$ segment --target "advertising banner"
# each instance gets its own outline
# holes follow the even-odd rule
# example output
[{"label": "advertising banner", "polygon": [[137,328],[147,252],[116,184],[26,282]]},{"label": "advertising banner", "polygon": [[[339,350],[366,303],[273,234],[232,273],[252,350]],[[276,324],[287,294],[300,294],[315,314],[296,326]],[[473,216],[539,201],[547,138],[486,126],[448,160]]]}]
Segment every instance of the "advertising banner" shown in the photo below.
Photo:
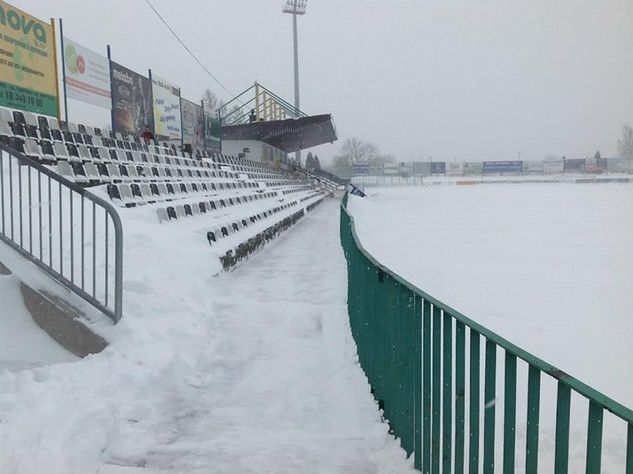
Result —
[{"label": "advertising banner", "polygon": [[399,175],[399,165],[395,163],[384,163],[383,165],[383,169],[384,175]]},{"label": "advertising banner", "polygon": [[446,174],[450,176],[459,176],[463,175],[464,167],[463,168],[463,163],[454,162],[450,162],[446,164]]},{"label": "advertising banner", "polygon": [[382,164],[374,164],[369,166],[369,174],[373,176],[378,176],[383,175],[383,168]]},{"label": "advertising banner", "polygon": [[560,159],[554,159],[550,160],[543,160],[543,174],[555,174],[562,173],[564,169],[564,160]]},{"label": "advertising banner", "polygon": [[470,176],[483,174],[483,164],[480,162],[468,162],[464,163],[464,175],[468,175]]},{"label": "advertising banner", "polygon": [[356,175],[368,175],[369,173],[369,164],[367,163],[354,163],[353,166],[353,174]]},{"label": "advertising banner", "polygon": [[193,150],[204,148],[204,134],[203,111],[201,105],[192,102],[181,98],[182,118],[182,128],[183,144],[189,144]]},{"label": "advertising banner", "polygon": [[110,61],[111,79],[112,112],[113,118],[112,129],[116,132],[138,136],[147,125],[150,129],[154,130],[151,91],[151,83],[149,79],[116,63]]},{"label": "advertising banner", "polygon": [[521,173],[523,169],[523,161],[483,161],[483,174],[508,173]]},{"label": "advertising banner", "polygon": [[221,152],[221,123],[219,119],[211,115],[204,114],[205,125],[204,134],[205,150],[212,152]]},{"label": "advertising banner", "polygon": [[413,174],[417,176],[427,176],[431,174],[431,163],[429,162],[414,162],[413,165]]},{"label": "advertising banner", "polygon": [[112,107],[109,63],[107,58],[92,51],[65,37],[64,38],[64,67],[67,97],[109,109]]},{"label": "advertising banner", "polygon": [[543,173],[543,161],[524,161],[523,164],[523,171],[527,173]]},{"label": "advertising banner", "polygon": [[580,172],[584,171],[585,167],[585,159],[565,159],[564,162],[564,170],[567,171],[575,171]]},{"label": "advertising banner", "polygon": [[431,162],[431,174],[434,175],[444,175],[446,170],[446,163],[444,162]]},{"label": "advertising banner", "polygon": [[155,132],[156,137],[172,140],[181,140],[182,134],[180,103],[180,93],[179,89],[168,82],[152,74],[151,78]]},{"label": "advertising banner", "polygon": [[609,173],[627,173],[631,170],[631,166],[632,162],[629,160],[622,158],[608,158],[607,161],[607,168]]},{"label": "advertising banner", "polygon": [[56,75],[55,42],[52,26],[0,0],[0,105],[55,117],[58,112],[58,92]]}]

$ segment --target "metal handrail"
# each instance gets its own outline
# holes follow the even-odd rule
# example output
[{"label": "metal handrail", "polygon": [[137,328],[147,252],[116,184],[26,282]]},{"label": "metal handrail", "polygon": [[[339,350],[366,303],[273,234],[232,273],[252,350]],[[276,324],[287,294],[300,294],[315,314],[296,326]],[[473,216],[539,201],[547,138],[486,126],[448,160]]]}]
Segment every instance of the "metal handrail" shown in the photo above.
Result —
[{"label": "metal handrail", "polygon": [[[122,223],[116,210],[110,203],[4,143],[0,143],[0,188],[2,220],[0,239],[51,277],[101,311],[116,323],[122,318],[123,233]],[[97,227],[96,218],[97,208],[103,209],[105,217],[103,228],[105,235],[104,250],[105,260],[103,297],[97,296],[96,281],[96,234]],[[93,255],[92,294],[85,284],[84,250],[85,238],[85,210],[84,199],[92,204]],[[80,197],[81,215],[80,249],[81,265],[81,285],[75,282],[74,273],[75,227],[73,205],[75,195]],[[33,251],[33,220],[40,224],[40,230],[45,217],[43,210],[44,205],[48,205],[48,224],[51,228],[48,235],[48,247],[49,253],[48,264],[43,253],[44,240],[40,233],[36,247],[39,251],[39,256]],[[71,262],[70,274],[64,270],[63,251],[64,238],[63,231],[63,198],[67,194],[70,213],[67,217],[69,225],[71,250],[70,258]],[[24,206],[22,191],[22,173],[19,167],[26,167],[28,171],[28,205],[29,243],[28,248],[23,245],[23,219],[22,210]],[[18,187],[17,206],[14,206],[14,175],[8,176],[9,187],[5,188],[4,164],[5,154],[9,155],[9,169],[13,168],[10,160],[14,158],[18,163]],[[109,297],[109,252],[108,231],[110,221],[114,229],[114,293],[112,298]],[[54,222],[52,218],[51,186],[52,182],[57,183],[59,200],[59,222],[58,235],[53,238],[52,229]],[[53,241],[59,239],[59,265],[56,269],[53,260]],[[42,201],[42,175],[48,182],[48,201]],[[14,231],[14,220],[17,208],[19,227],[19,241]],[[37,192],[32,190],[32,169],[37,178]],[[5,193],[8,189],[9,209],[5,212]],[[10,235],[5,232],[8,222],[11,228]],[[34,208],[39,219],[33,219]],[[38,200],[36,205],[32,200]]]},{"label": "metal handrail", "polygon": [[[344,234],[343,216],[349,221],[349,228],[355,247],[376,271],[379,279],[386,276],[396,282],[423,303],[420,317],[425,319],[425,329],[429,329],[432,316],[435,330],[435,317],[442,327],[441,315],[452,317],[456,322],[456,327],[462,326],[461,342],[464,341],[463,327],[468,327],[473,335],[477,336],[477,348],[479,348],[479,336],[486,338],[486,371],[490,361],[494,367],[496,345],[506,352],[506,361],[514,371],[514,400],[516,400],[516,360],[519,359],[527,363],[530,369],[528,384],[528,409],[536,410],[536,419],[528,420],[527,446],[537,453],[538,447],[538,412],[540,379],[538,375],[542,372],[554,378],[558,383],[556,448],[555,469],[556,474],[567,472],[568,455],[569,415],[570,392],[573,391],[589,400],[589,429],[587,456],[587,472],[598,473],[600,469],[600,460],[602,429],[602,410],[605,409],[628,424],[627,440],[626,473],[633,474],[633,411],[620,403],[603,394],[551,364],[533,355],[447,305],[411,283],[376,260],[363,246],[356,232],[354,219],[347,208],[348,196],[346,192],[341,204],[341,239]],[[419,442],[414,448],[416,460],[415,464],[418,469],[430,466],[432,454],[419,452]],[[504,446],[504,472],[514,472],[514,444],[509,447]],[[490,400],[494,400],[495,370],[493,366],[490,382],[486,372],[486,401],[489,389],[493,391]],[[494,465],[494,454],[484,454],[484,472],[491,472],[486,465],[487,460]],[[526,456],[526,469],[530,472],[530,466],[536,467],[537,457]],[[488,446],[484,440],[484,450],[491,449],[494,453],[494,443]],[[514,419],[510,426],[513,431],[509,434],[514,442]],[[485,423],[494,423],[494,413],[491,419],[486,416]],[[416,435],[420,436],[421,427],[416,427]],[[349,275],[350,285],[354,284],[353,277]],[[422,374],[415,373],[414,377],[422,377]],[[349,266],[349,257],[344,245]],[[430,377],[425,368],[425,377]],[[421,350],[418,346],[416,356]],[[463,397],[461,410],[463,416]],[[480,358],[477,354],[477,365]],[[562,426],[559,431],[559,420]],[[425,393],[423,397],[432,395]],[[442,346],[442,352],[447,350]],[[419,379],[416,384],[422,384]],[[536,423],[536,428],[530,424]],[[362,342],[357,341],[360,347]],[[536,443],[530,446],[529,442]]]}]

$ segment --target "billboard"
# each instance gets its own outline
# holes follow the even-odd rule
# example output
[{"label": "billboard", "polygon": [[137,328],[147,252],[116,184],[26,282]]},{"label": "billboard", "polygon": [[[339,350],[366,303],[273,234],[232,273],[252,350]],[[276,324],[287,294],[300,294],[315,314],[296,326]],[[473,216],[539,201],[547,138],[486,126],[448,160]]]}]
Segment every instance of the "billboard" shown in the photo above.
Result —
[{"label": "billboard", "polygon": [[445,174],[446,168],[446,163],[444,162],[431,162],[431,174],[441,174],[441,175]]},{"label": "billboard", "polygon": [[483,163],[481,162],[466,162],[463,167],[464,175],[481,175],[483,172]]},{"label": "billboard", "polygon": [[450,162],[446,164],[446,174],[450,176],[459,176],[463,175],[464,169],[463,163],[459,162]]},{"label": "billboard", "polygon": [[395,163],[384,163],[383,166],[383,171],[384,175],[399,175],[399,165]]},{"label": "billboard", "polygon": [[151,76],[155,135],[158,137],[173,140],[181,140],[182,134],[180,103],[180,90],[168,82],[152,74]]},{"label": "billboard", "polygon": [[204,130],[203,111],[201,105],[192,102],[181,98],[182,126],[182,135],[184,144],[190,144],[193,150],[204,148]]},{"label": "billboard", "polygon": [[523,170],[523,161],[483,161],[483,174],[508,173],[521,173]]},{"label": "billboard", "polygon": [[0,105],[50,116],[57,116],[59,102],[56,72],[55,40],[52,26],[0,0]]},{"label": "billboard", "polygon": [[581,172],[585,170],[585,159],[563,159],[564,161],[564,170],[567,171],[576,171]]},{"label": "billboard", "polygon": [[564,159],[554,158],[556,159],[547,159],[543,161],[543,174],[555,174],[562,173],[564,168]]},{"label": "billboard", "polygon": [[64,71],[67,96],[80,101],[90,103],[108,109],[112,108],[109,64],[107,58],[92,51],[65,37],[63,41],[64,47]]},{"label": "billboard", "polygon": [[609,173],[627,173],[631,169],[632,161],[622,158],[608,158],[607,161],[608,165],[607,165]]},{"label": "billboard", "polygon": [[431,163],[429,162],[414,162],[413,165],[413,174],[417,176],[426,176],[431,174]]},{"label": "billboard", "polygon": [[147,125],[153,131],[153,117],[151,91],[151,83],[149,79],[116,63],[110,61],[111,83],[112,113],[112,129],[123,134],[139,135]]},{"label": "billboard", "polygon": [[212,152],[221,152],[221,124],[220,120],[212,115],[204,114],[204,121],[205,125],[204,130],[204,137],[205,149]]},{"label": "billboard", "polygon": [[544,170],[543,165],[543,161],[524,161],[523,164],[523,171],[527,173],[543,173]]},{"label": "billboard", "polygon": [[369,173],[369,164],[367,163],[353,163],[353,174],[356,175],[368,175]]}]

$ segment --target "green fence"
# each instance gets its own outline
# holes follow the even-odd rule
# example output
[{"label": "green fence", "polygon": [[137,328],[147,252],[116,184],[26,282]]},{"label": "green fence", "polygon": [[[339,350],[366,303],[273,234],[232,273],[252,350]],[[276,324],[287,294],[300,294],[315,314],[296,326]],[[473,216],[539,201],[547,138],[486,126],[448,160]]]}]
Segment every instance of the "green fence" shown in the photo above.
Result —
[{"label": "green fence", "polygon": [[[517,394],[525,401],[526,419],[524,449],[525,465],[517,471],[531,473],[542,472],[569,473],[570,433],[570,412],[572,393],[588,399],[585,463],[585,473],[601,473],[603,418],[605,409],[622,420],[622,438],[626,437],[621,473],[633,474],[633,411],[598,392],[557,368],[530,354],[427,294],[377,262],[362,246],[354,229],[354,221],[347,210],[347,194],[341,206],[340,236],[348,267],[348,307],[351,329],[357,345],[359,360],[392,431],[408,454],[414,453],[415,467],[425,473],[494,473],[497,460],[497,472],[514,473],[516,468],[517,444]],[[551,465],[539,466],[539,432],[542,376],[551,377],[557,385],[555,420],[546,420],[556,425]],[[517,391],[517,364],[521,370],[528,370],[525,391]],[[503,411],[496,414],[496,407],[502,399]],[[503,389],[497,392],[497,377]]]}]

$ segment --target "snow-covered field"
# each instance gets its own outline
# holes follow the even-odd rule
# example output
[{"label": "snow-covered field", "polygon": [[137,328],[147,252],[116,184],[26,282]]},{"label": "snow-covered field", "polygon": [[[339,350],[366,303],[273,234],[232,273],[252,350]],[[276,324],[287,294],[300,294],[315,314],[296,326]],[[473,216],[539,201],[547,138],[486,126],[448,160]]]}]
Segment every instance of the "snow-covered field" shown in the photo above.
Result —
[{"label": "snow-covered field", "polygon": [[[633,379],[630,375],[633,364],[633,294],[631,282],[633,275],[633,184],[580,184],[496,184],[469,187],[439,186],[421,188],[369,189],[367,199],[350,196],[349,204],[362,245],[382,263],[430,294],[534,354],[550,362],[628,407],[633,407]],[[607,414],[605,418],[605,472],[621,472],[610,470],[612,466],[623,465],[625,429]],[[548,464],[553,436],[550,424],[554,414],[555,396],[553,383],[544,380],[541,435],[543,463]],[[586,424],[585,402],[573,399],[574,414],[582,417],[572,422],[572,457],[578,462],[584,452]]]},{"label": "snow-covered field", "polygon": [[112,342],[104,352],[75,362],[13,372],[0,369],[0,473],[123,473],[180,472],[184,473],[406,472],[412,464],[388,432],[357,361],[346,312],[345,262],[338,240],[338,201],[328,200],[236,271],[219,274],[218,250],[209,247],[204,234],[211,224],[206,216],[160,225],[151,209],[125,209],[121,211],[125,232],[124,317],[117,325],[98,328]]}]

